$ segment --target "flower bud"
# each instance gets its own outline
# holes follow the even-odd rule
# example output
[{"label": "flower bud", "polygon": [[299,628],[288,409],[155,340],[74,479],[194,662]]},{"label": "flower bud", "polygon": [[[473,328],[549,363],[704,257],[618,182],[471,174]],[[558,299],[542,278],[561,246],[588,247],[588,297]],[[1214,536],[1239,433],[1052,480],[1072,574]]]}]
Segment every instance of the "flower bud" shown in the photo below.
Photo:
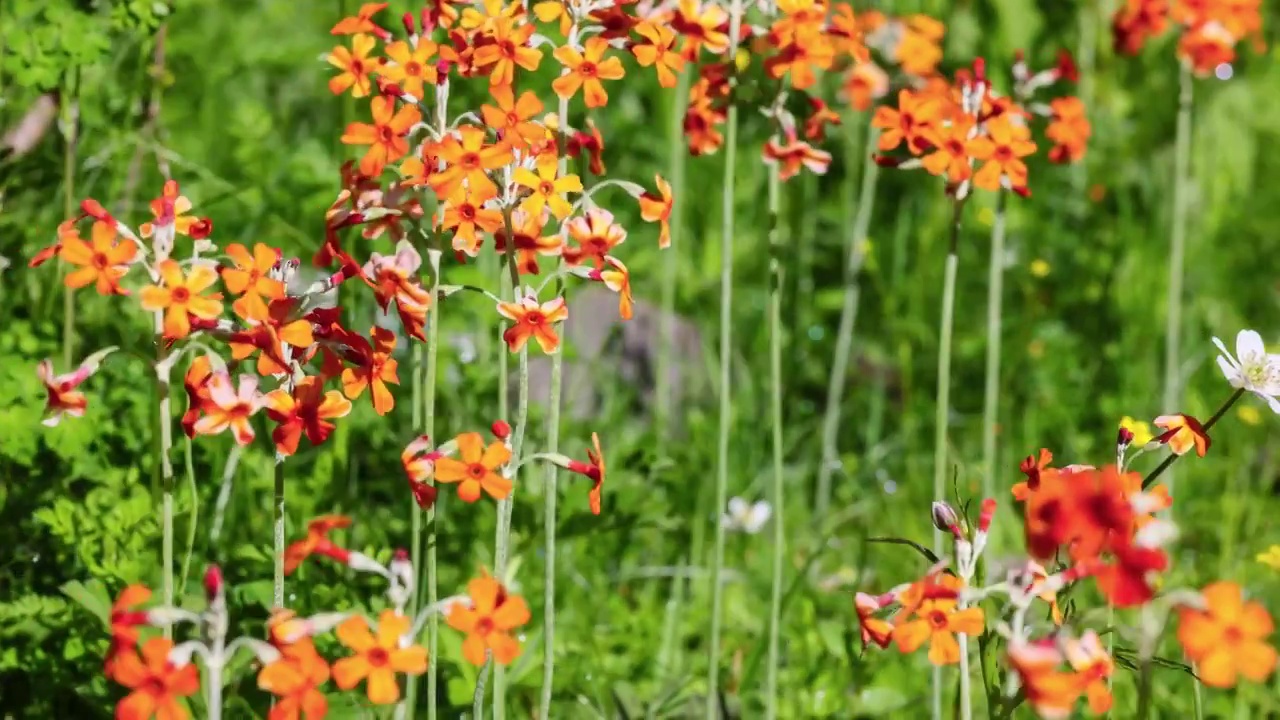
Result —
[{"label": "flower bud", "polygon": [[500,440],[505,440],[511,435],[511,428],[509,424],[502,420],[497,420],[492,424],[491,429],[492,432],[495,437]]},{"label": "flower bud", "polygon": [[206,571],[203,581],[207,599],[211,604],[222,595],[224,584],[223,575],[219,566],[215,564],[210,566]]},{"label": "flower bud", "polygon": [[957,535],[959,534],[958,523],[959,518],[956,512],[948,503],[941,501],[936,501],[932,503],[932,520],[935,527],[940,530],[952,532]]},{"label": "flower bud", "polygon": [[1134,433],[1126,427],[1120,427],[1117,436],[1117,443],[1118,447],[1123,448],[1127,447],[1134,441]]}]

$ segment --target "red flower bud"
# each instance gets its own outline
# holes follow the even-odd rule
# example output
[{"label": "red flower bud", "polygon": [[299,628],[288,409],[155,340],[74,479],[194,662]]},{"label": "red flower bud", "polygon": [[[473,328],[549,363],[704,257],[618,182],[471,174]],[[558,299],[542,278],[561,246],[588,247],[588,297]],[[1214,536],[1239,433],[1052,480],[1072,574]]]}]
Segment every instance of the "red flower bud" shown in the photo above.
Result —
[{"label": "red flower bud", "polygon": [[190,230],[190,235],[193,240],[199,240],[207,238],[211,234],[213,227],[213,223],[211,219],[206,217],[200,219],[191,225]]},{"label": "red flower bud", "polygon": [[984,533],[989,530],[997,505],[995,498],[988,498],[983,500],[978,522],[978,531]]},{"label": "red flower bud", "polygon": [[511,428],[509,424],[502,420],[497,420],[491,425],[491,430],[495,437],[501,440],[505,440],[511,435]]},{"label": "red flower bud", "polygon": [[208,601],[212,603],[215,599],[221,595],[223,588],[223,576],[219,566],[215,564],[210,566],[206,571],[203,581],[204,587]]},{"label": "red flower bud", "polygon": [[410,480],[410,487],[415,501],[422,510],[429,510],[433,507],[438,495],[438,491],[436,487],[422,482],[417,482]]},{"label": "red flower bud", "polygon": [[108,223],[114,225],[116,221],[110,213],[97,201],[91,198],[87,198],[81,202],[80,206],[83,216],[93,217],[96,220]]},{"label": "red flower bud", "polygon": [[1130,430],[1124,427],[1118,429],[1117,440],[1117,445],[1120,447],[1126,447],[1134,441],[1134,433]]},{"label": "red flower bud", "polygon": [[1062,48],[1058,55],[1057,64],[1055,69],[1060,79],[1064,79],[1070,82],[1078,82],[1079,76],[1078,69],[1070,52]]},{"label": "red flower bud", "polygon": [[402,17],[403,26],[408,34],[411,35],[415,34],[415,18],[411,12],[406,12]]}]

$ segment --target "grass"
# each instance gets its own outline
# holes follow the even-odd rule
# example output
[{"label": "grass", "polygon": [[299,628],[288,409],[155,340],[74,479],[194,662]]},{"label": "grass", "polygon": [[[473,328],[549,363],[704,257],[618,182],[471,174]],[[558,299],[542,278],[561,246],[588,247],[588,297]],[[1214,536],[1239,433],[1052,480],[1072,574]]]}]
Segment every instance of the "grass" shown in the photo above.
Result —
[{"label": "grass", "polygon": [[[675,276],[671,305],[700,328],[711,366],[687,369],[732,390],[732,434],[719,454],[715,403],[699,397],[678,411],[679,427],[666,442],[645,415],[628,409],[624,384],[605,373],[590,380],[617,401],[609,413],[562,423],[561,451],[581,457],[591,430],[601,431],[611,467],[603,515],[590,516],[581,480],[561,474],[556,515],[554,716],[698,717],[705,713],[709,673],[716,672],[731,712],[755,718],[773,701],[780,717],[897,716],[929,700],[929,671],[923,657],[860,651],[849,594],[856,589],[884,590],[925,570],[926,562],[906,548],[862,543],[864,533],[890,533],[928,543],[938,336],[951,208],[912,175],[880,169],[841,416],[827,522],[814,523],[811,504],[822,455],[822,424],[841,311],[851,228],[841,183],[858,181],[864,159],[842,156],[800,207],[814,227],[811,263],[785,251],[781,316],[810,318],[787,328],[782,517],[786,534],[775,698],[762,694],[768,638],[773,571],[767,536],[724,537],[719,648],[709,647],[717,471],[724,471],[724,496],[769,497],[773,486],[769,378],[767,173],[757,154],[768,128],[743,113],[733,185],[723,182],[724,155],[688,159],[677,248],[662,256],[629,203],[610,208],[632,227],[628,258],[638,298],[658,302],[664,271]],[[1116,59],[1102,41],[1092,83],[1097,105],[1085,187],[1059,168],[1033,164],[1033,197],[1008,199],[1000,413],[994,462],[1006,487],[1022,457],[1049,446],[1063,462],[1105,462],[1121,415],[1149,418],[1161,412],[1168,247],[1178,83],[1167,41],[1136,60]],[[114,593],[126,582],[159,580],[161,523],[128,514],[137,479],[160,465],[135,459],[149,437],[147,375],[112,362],[90,389],[91,409],[83,421],[46,431],[37,424],[42,398],[31,367],[62,352],[62,289],[20,261],[47,243],[64,212],[58,198],[64,149],[56,131],[29,157],[0,160],[0,254],[15,262],[0,278],[6,329],[0,338],[0,419],[15,430],[0,442],[0,544],[13,549],[0,574],[12,594],[0,603],[0,638],[31,653],[0,655],[0,694],[39,716],[101,715],[114,694],[98,677],[105,636],[57,588],[69,580],[100,579]],[[214,215],[221,242],[271,242],[305,258],[316,248],[342,156],[333,141],[340,123],[316,57],[328,49],[332,9],[273,2],[237,13],[212,0],[192,0],[171,24],[161,149],[200,213]],[[1250,326],[1277,340],[1277,289],[1263,262],[1275,223],[1277,158],[1262,150],[1278,139],[1280,104],[1266,90],[1280,80],[1273,58],[1247,52],[1232,81],[1198,80],[1189,153],[1194,169],[1182,318],[1183,411],[1207,418],[1227,396],[1207,338]],[[1209,457],[1178,462],[1178,521],[1184,525],[1169,586],[1197,586],[1225,574],[1238,579],[1273,609],[1280,600],[1280,576],[1253,558],[1275,542],[1275,421],[1247,396],[1219,421]],[[342,506],[358,519],[347,540],[370,554],[411,543],[412,529],[397,453],[414,432],[407,386],[389,423],[360,401],[349,421],[347,457],[333,448],[289,461],[287,526]],[[108,61],[84,70],[74,192],[114,200],[126,188],[125,166],[144,136],[130,113],[133,99],[149,98],[148,47],[121,42]],[[259,630],[270,600],[272,474],[257,447],[247,449],[217,547],[198,533],[194,557],[224,563],[244,630]],[[962,495],[976,496],[983,482],[986,272],[957,277],[948,450]],[[494,325],[487,306],[459,296],[446,299],[440,327],[437,435],[488,426],[501,382],[492,362],[493,330],[473,342],[492,354],[470,362],[459,339]],[[524,657],[506,672],[507,713],[525,717],[542,701],[543,510],[551,484],[526,469],[512,509],[508,569],[533,610]],[[948,56],[1008,58],[1016,45],[1007,17],[1033,18],[1040,61],[1077,42],[1067,17],[1083,3],[1048,9],[1016,1],[996,15],[985,5],[948,8]],[[667,169],[670,142],[651,131],[659,91],[648,76],[627,86],[596,120],[605,134],[610,175],[642,180]],[[494,558],[495,520],[452,503],[435,522],[440,584],[447,596]],[[117,303],[83,292],[76,296],[76,355],[110,343],[145,353],[148,320],[121,315]],[[301,613],[364,601],[370,588],[329,569],[309,568],[288,585]],[[444,630],[438,655],[440,717],[453,717],[469,707],[476,677]],[[987,263],[996,198],[976,195],[959,227],[958,265],[977,269]],[[1202,693],[1204,717],[1280,713],[1273,685]],[[1185,672],[1158,666],[1150,672],[1152,716],[1191,716],[1195,702]],[[229,440],[195,443],[201,528],[212,521]],[[729,352],[718,351],[720,271],[731,260],[735,282]],[[1122,671],[1116,678],[1117,707],[1136,707],[1140,675]],[[0,117],[7,128],[34,94],[7,86]],[[1002,512],[994,529],[999,549],[1021,544],[1016,517]],[[545,412],[534,406],[526,445],[534,452],[545,448]],[[158,194],[160,173],[148,162],[133,207]],[[450,267],[445,282],[491,282],[477,267]],[[720,191],[736,216],[732,236],[721,238]],[[260,705],[263,699],[246,679],[234,690]],[[195,579],[174,594],[191,602],[201,595]],[[801,306],[801,279],[812,282],[813,298]],[[974,692],[974,715],[986,715],[985,697]]]}]

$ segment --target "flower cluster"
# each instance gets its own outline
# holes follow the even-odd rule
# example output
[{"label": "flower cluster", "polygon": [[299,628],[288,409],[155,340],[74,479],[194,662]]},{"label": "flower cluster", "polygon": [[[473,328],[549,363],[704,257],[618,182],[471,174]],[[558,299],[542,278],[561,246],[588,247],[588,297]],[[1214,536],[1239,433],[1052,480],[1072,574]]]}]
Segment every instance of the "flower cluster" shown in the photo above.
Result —
[{"label": "flower cluster", "polygon": [[1126,0],[1116,11],[1112,23],[1114,43],[1118,52],[1135,56],[1147,41],[1164,33],[1172,22],[1181,28],[1177,50],[1179,58],[1197,75],[1208,75],[1220,66],[1235,61],[1235,44],[1246,38],[1252,38],[1255,49],[1260,52],[1265,48],[1262,36],[1261,0]]},{"label": "flower cluster", "polygon": [[[1183,413],[1160,416],[1152,422],[1164,432],[1153,436],[1147,423],[1125,418],[1117,432],[1116,462],[1099,468],[1088,465],[1054,466],[1052,453],[1045,448],[1019,465],[1025,479],[1012,488],[1013,499],[1021,505],[1025,532],[1025,557],[1013,562],[1003,576],[983,588],[970,586],[991,522],[996,502],[985,500],[975,526],[945,503],[934,503],[933,522],[954,538],[954,558],[939,560],[922,579],[878,595],[857,592],[854,602],[864,644],[912,652],[928,642],[930,662],[941,665],[967,662],[965,639],[984,632],[984,617],[1002,618],[990,628],[1002,640],[1011,682],[1004,688],[1010,698],[1018,694],[1043,717],[1068,717],[1082,697],[1093,714],[1107,713],[1113,703],[1108,681],[1117,663],[1078,601],[1065,609],[1056,600],[1090,579],[1111,611],[1137,610],[1142,618],[1133,626],[1110,622],[1111,629],[1137,646],[1140,662],[1151,663],[1158,640],[1170,618],[1178,618],[1177,636],[1187,658],[1196,663],[1198,679],[1210,687],[1231,687],[1241,678],[1262,682],[1276,669],[1277,652],[1268,642],[1274,621],[1260,603],[1247,600],[1239,584],[1217,581],[1198,591],[1164,587],[1163,575],[1171,562],[1167,547],[1176,538],[1177,526],[1157,514],[1172,507],[1173,497],[1156,479],[1166,467],[1193,449],[1202,457],[1210,447],[1209,430],[1246,391],[1256,394],[1276,410],[1280,357],[1266,352],[1259,334],[1246,329],[1238,335],[1235,356],[1217,339],[1220,369],[1235,391],[1211,419],[1203,423]],[[1168,449],[1168,455],[1146,478],[1128,468],[1141,455]],[[1049,605],[1048,618],[1037,622],[1030,611],[1039,602]],[[982,608],[999,597],[1005,601],[997,611]]]}]

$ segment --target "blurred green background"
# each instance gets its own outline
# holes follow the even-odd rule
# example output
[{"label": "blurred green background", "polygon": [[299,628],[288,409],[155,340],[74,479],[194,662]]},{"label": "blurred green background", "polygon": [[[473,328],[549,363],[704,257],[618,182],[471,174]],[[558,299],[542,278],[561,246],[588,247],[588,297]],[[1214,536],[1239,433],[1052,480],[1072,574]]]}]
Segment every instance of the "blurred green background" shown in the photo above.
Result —
[{"label": "blurred green background", "polygon": [[[119,692],[100,676],[108,634],[84,604],[103,603],[129,582],[158,582],[151,384],[137,362],[118,355],[88,385],[90,413],[51,430],[39,424],[43,400],[34,365],[49,356],[61,370],[63,292],[56,267],[25,268],[79,198],[94,196],[131,224],[147,219],[164,161],[201,214],[213,217],[217,244],[266,242],[307,259],[323,239],[323,213],[337,191],[339,164],[354,155],[337,141],[343,124],[368,112],[327,92],[329,27],[357,3],[289,1],[7,0],[0,6],[0,130],[12,127],[47,92],[76,99],[31,150],[0,158],[0,255],[13,263],[0,276],[0,709],[11,717],[107,717]],[[1119,419],[1178,410],[1205,417],[1228,395],[1208,339],[1251,327],[1280,343],[1280,155],[1280,72],[1273,53],[1242,52],[1231,79],[1196,81],[1184,341],[1187,390],[1182,408],[1159,407],[1177,75],[1170,34],[1133,59],[1112,54],[1107,1],[975,0],[895,3],[892,12],[927,11],[947,22],[944,66],[955,68],[982,54],[1000,79],[1017,49],[1045,68],[1062,47],[1078,54],[1094,135],[1083,167],[1031,166],[1032,198],[1010,201],[998,487],[1009,487],[1021,457],[1049,446],[1063,463],[1107,463]],[[846,113],[846,127],[827,144],[836,159],[825,177],[800,176],[784,186],[786,370],[787,555],[780,708],[785,717],[915,717],[930,685],[925,657],[860,651],[851,596],[855,589],[879,592],[919,576],[925,562],[905,548],[864,542],[870,534],[928,539],[938,311],[949,210],[935,181],[919,173],[881,172],[845,404],[833,516],[818,526],[811,517],[822,415],[863,148],[866,117]],[[682,435],[664,443],[645,415],[620,402],[589,422],[565,424],[563,449],[580,456],[592,429],[603,436],[610,469],[603,516],[590,516],[582,485],[563,482],[555,717],[693,717],[703,707],[709,598],[704,575],[714,523],[714,402],[684,407]],[[1254,557],[1279,541],[1275,418],[1249,400],[1217,427],[1210,457],[1180,462],[1176,517],[1184,528],[1166,588],[1235,577],[1275,609],[1280,576]],[[225,435],[176,448],[178,557],[193,543],[185,593],[195,603],[203,564],[223,563],[240,631],[258,633],[271,600],[270,456],[259,443],[236,455]],[[412,433],[407,371],[395,413],[379,419],[362,397],[330,443],[289,463],[289,528],[294,538],[317,513],[344,512],[357,519],[345,542],[382,558],[409,541],[409,502],[397,457]],[[761,118],[745,113],[738,177],[731,495],[764,498],[769,457],[767,374],[765,168],[756,160],[767,130]],[[987,261],[994,199],[981,195],[967,208],[961,245],[950,441],[962,493],[977,495],[980,467]],[[729,537],[723,679],[733,714],[760,714],[770,565],[766,535]],[[699,326],[713,365],[718,318],[720,154],[690,160],[677,262],[677,309]],[[670,96],[630,63],[606,111],[592,114],[604,135],[609,175],[644,182],[666,169]],[[443,333],[481,332],[480,359],[466,363],[453,345],[442,345],[441,436],[487,426],[496,412],[495,340],[490,306],[468,299],[448,304]],[[515,507],[513,580],[534,607],[524,655],[509,675],[515,716],[532,714],[540,682],[542,555],[541,472],[529,474]],[[492,560],[493,512],[445,501],[440,525],[441,591],[447,595]],[[75,294],[75,357],[107,345],[149,353],[149,321],[130,302],[85,291]],[[289,584],[290,603],[302,612],[358,606],[379,592],[379,585],[319,563],[305,567]],[[661,256],[630,200],[609,205],[633,231],[624,253],[639,297],[657,302]],[[468,705],[476,671],[461,660],[459,635],[442,629],[442,702],[450,718]],[[1280,710],[1275,686],[1205,693],[1212,717],[1260,717]],[[1160,717],[1189,716],[1192,681],[1177,669],[1159,669],[1155,700]],[[232,718],[266,707],[250,671],[234,674]],[[219,537],[210,534],[227,466],[236,470]],[[368,323],[373,300],[353,291],[345,301],[349,318]],[[1134,707],[1134,676],[1118,672],[1117,713]],[[1016,518],[1001,516],[998,545],[1013,549],[1021,533]],[[360,718],[365,712],[349,694],[331,716]],[[449,268],[445,282],[483,280],[474,268]],[[621,397],[625,385],[607,374],[590,381]],[[472,86],[454,102],[477,108],[483,89]],[[395,1],[384,23],[420,4]],[[163,64],[155,51],[163,25]]]}]

